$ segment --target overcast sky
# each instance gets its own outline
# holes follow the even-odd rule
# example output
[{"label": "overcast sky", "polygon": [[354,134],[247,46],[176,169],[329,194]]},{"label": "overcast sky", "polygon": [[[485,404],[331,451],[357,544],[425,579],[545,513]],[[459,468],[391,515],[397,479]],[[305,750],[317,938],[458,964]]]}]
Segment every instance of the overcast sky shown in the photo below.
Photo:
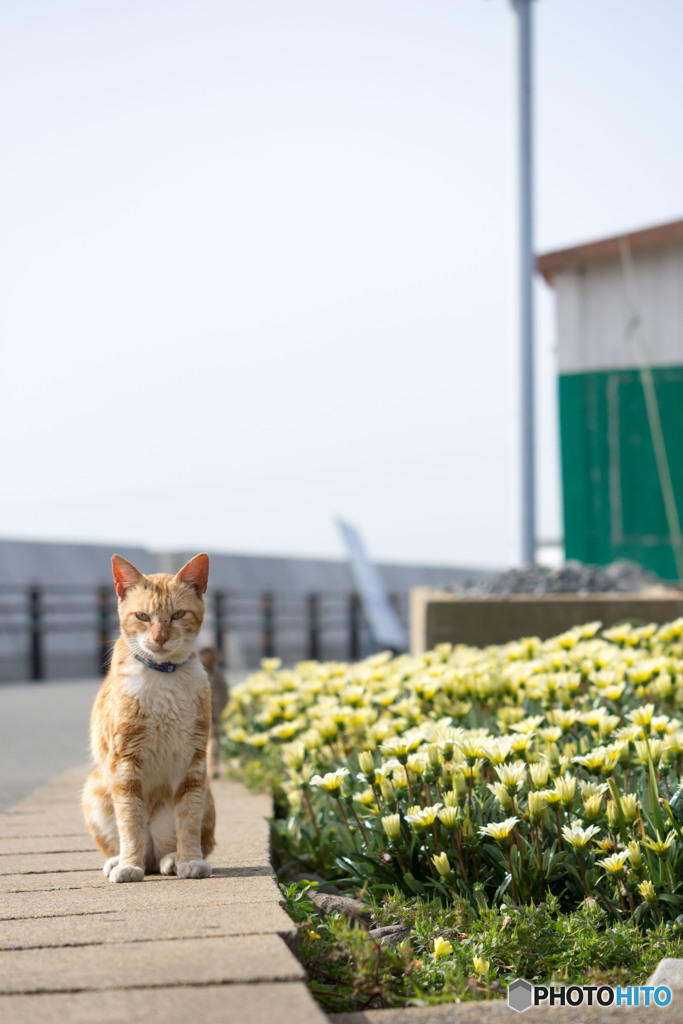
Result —
[{"label": "overcast sky", "polygon": [[[453,565],[511,566],[520,558],[517,273],[515,16],[503,0],[119,0],[24,0],[3,5],[0,17],[3,155],[0,164],[3,385],[0,415],[3,443],[0,537],[132,542],[153,547],[333,556],[342,554],[333,518],[341,515],[359,526],[370,553],[378,559]],[[534,5],[536,56],[536,249],[544,251],[683,216],[682,60],[683,4],[675,0],[539,0]],[[542,281],[537,286],[539,535],[561,535],[552,293]]]}]

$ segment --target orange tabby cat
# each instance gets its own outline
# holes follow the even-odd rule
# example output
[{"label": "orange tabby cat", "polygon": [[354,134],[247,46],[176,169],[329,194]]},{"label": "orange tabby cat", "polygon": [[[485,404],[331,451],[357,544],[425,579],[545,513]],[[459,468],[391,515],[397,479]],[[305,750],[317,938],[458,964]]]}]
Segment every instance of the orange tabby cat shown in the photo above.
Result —
[{"label": "orange tabby cat", "polygon": [[207,778],[207,743],[211,721],[211,695],[207,675],[192,647],[202,624],[209,567],[208,555],[199,553],[174,576],[163,573],[145,576],[120,555],[111,557],[121,628],[109,671],[96,698],[91,718],[91,749],[98,766],[86,781],[82,801],[87,827],[105,858],[104,872],[112,882],[142,881],[146,871],[192,878],[209,877],[212,868],[205,858],[214,847],[215,809]]}]

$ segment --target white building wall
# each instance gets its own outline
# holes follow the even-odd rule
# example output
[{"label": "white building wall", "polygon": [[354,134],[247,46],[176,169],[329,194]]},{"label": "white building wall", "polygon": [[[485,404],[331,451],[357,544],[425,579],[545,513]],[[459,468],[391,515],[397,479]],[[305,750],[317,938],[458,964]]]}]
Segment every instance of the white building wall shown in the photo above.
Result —
[{"label": "white building wall", "polygon": [[[557,293],[558,351],[559,373],[564,374],[637,367],[641,365],[660,366],[683,366],[683,244],[633,254],[633,275],[617,260],[605,261],[557,273],[553,282]],[[634,319],[634,311],[638,314],[639,322]]]}]

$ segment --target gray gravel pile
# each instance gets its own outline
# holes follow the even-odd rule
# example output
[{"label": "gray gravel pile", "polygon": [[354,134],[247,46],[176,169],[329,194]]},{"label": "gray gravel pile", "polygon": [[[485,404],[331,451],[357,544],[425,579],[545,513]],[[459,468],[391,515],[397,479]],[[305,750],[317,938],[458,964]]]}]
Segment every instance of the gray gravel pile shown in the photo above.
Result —
[{"label": "gray gravel pile", "polygon": [[637,593],[654,586],[666,586],[659,577],[633,562],[621,560],[606,566],[587,565],[571,559],[557,569],[534,565],[510,570],[483,578],[458,580],[446,587],[449,592],[471,596],[526,594],[539,595],[566,593]]}]

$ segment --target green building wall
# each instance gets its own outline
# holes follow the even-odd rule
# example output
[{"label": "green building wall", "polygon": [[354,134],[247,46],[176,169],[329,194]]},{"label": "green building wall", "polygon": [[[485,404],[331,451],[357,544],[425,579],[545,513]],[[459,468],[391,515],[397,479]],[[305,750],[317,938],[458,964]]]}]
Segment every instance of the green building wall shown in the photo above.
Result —
[{"label": "green building wall", "polygon": [[[676,579],[677,573],[639,370],[620,369],[608,371],[564,374],[559,377],[560,427],[566,557],[603,565],[620,558],[632,559],[666,579]],[[652,368],[652,373],[679,520],[683,520],[683,366]]]}]

